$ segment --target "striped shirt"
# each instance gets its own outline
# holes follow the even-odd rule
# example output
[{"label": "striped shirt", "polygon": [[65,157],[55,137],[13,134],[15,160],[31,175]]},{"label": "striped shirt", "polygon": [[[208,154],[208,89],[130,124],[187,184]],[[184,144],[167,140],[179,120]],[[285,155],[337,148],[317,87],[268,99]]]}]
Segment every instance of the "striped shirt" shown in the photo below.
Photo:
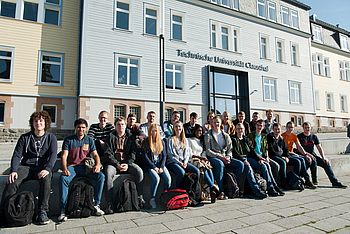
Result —
[{"label": "striped shirt", "polygon": [[97,124],[92,124],[89,129],[88,134],[92,139],[96,140],[96,139],[100,140],[105,141],[106,139],[109,135],[114,129],[113,125],[109,123],[106,124],[105,128],[101,128],[99,124],[100,123],[95,123]]}]

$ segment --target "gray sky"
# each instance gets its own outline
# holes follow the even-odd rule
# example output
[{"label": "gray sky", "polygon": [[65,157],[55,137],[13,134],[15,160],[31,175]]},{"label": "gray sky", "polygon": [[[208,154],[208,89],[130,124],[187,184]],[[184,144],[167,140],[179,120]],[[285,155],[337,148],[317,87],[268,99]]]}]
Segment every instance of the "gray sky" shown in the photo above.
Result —
[{"label": "gray sky", "polygon": [[298,0],[301,2],[305,4],[310,6],[312,8],[310,11],[310,15],[315,13],[317,16],[317,18],[325,22],[329,23],[333,25],[339,24],[339,28],[340,27],[348,31],[350,31],[350,1],[348,0]]}]

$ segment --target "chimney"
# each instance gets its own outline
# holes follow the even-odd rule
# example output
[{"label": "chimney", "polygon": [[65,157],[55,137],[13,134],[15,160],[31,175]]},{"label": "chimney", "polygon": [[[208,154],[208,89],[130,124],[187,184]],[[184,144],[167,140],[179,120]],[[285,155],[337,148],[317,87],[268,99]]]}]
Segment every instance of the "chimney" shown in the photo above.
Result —
[{"label": "chimney", "polygon": [[313,21],[316,21],[317,16],[318,15],[314,14],[312,16]]}]

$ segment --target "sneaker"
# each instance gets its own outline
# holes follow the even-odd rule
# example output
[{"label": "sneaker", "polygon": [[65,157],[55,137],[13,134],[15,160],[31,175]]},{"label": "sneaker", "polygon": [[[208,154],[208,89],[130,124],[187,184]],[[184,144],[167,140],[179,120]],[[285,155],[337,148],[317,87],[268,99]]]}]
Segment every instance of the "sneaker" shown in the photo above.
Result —
[{"label": "sneaker", "polygon": [[332,186],[334,188],[343,188],[344,189],[348,187],[340,182],[335,182],[337,183],[333,183]]},{"label": "sneaker", "polygon": [[114,212],[112,208],[112,206],[110,203],[107,207],[107,210],[106,208],[105,213],[107,215],[115,213]]},{"label": "sneaker", "polygon": [[274,188],[270,188],[268,191],[268,195],[272,197],[280,196],[279,195],[279,194]]},{"label": "sneaker", "polygon": [[284,196],[285,194],[282,190],[282,189],[276,186],[275,189],[278,193],[279,196]]},{"label": "sneaker", "polygon": [[312,183],[317,186],[318,184],[318,180],[317,179],[314,179],[313,178]]},{"label": "sneaker", "polygon": [[217,197],[218,200],[226,200],[229,198],[223,193],[225,192],[222,192],[218,194]]},{"label": "sneaker", "polygon": [[146,202],[141,194],[140,196],[139,194],[138,199],[139,203],[139,207],[142,209],[146,203]]},{"label": "sneaker", "polygon": [[152,209],[156,209],[157,207],[156,201],[154,197],[150,199],[149,203]]},{"label": "sneaker", "polygon": [[305,181],[305,188],[310,189],[316,189],[317,187],[309,180],[310,181]]},{"label": "sneaker", "polygon": [[40,225],[44,225],[49,223],[50,221],[47,215],[47,212],[43,210],[41,211],[40,211],[37,217],[37,220]]},{"label": "sneaker", "polygon": [[215,188],[210,188],[210,195],[211,203],[215,203],[216,201],[217,194],[215,190],[213,189]]},{"label": "sneaker", "polygon": [[67,220],[68,218],[66,215],[64,210],[62,211],[61,212],[61,213],[58,217],[58,221],[61,222],[63,222]]},{"label": "sneaker", "polygon": [[267,198],[267,194],[259,190],[259,192],[258,190],[255,194],[254,192],[254,198],[259,199],[263,199]]},{"label": "sneaker", "polygon": [[105,214],[103,210],[101,210],[99,205],[95,205],[97,206],[94,206],[95,210],[95,214],[96,216],[100,216]]}]

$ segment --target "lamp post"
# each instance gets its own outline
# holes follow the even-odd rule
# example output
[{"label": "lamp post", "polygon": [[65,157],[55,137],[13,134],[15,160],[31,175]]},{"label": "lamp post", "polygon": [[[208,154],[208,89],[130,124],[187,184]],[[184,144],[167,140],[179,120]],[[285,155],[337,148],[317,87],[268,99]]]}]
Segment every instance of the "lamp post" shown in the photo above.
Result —
[{"label": "lamp post", "polygon": [[159,46],[159,85],[160,85],[159,89],[160,113],[160,124],[162,127],[164,120],[165,98],[165,40],[164,35],[165,29],[164,31],[165,19],[165,11],[164,0],[160,0],[160,25]]}]

